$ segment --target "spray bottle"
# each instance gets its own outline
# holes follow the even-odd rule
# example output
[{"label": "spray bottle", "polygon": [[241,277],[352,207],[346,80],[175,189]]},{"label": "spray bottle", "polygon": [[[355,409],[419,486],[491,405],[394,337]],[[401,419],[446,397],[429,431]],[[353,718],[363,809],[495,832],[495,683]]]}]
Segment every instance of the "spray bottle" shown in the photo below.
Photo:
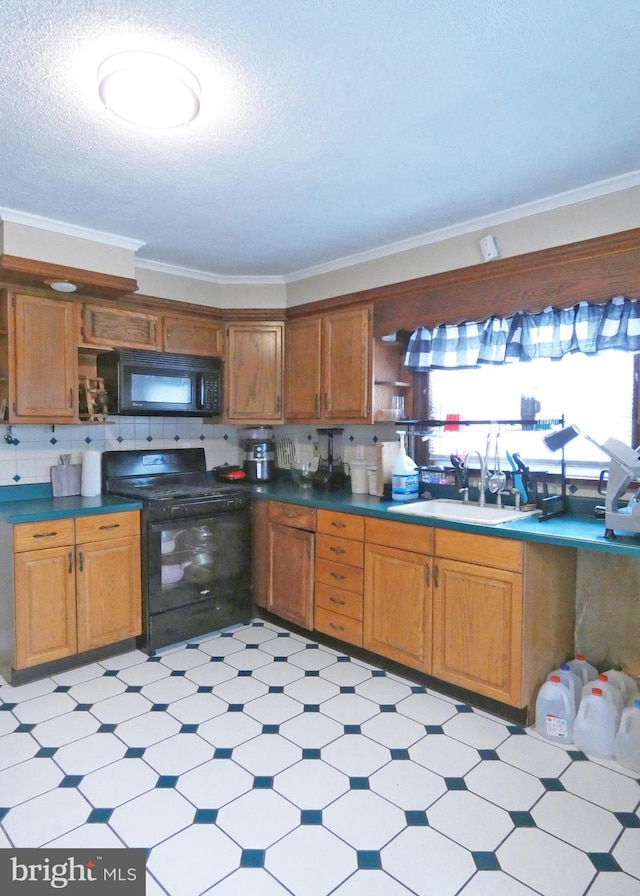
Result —
[{"label": "spray bottle", "polygon": [[399,438],[399,452],[393,464],[392,471],[392,500],[404,502],[417,499],[419,495],[419,485],[418,468],[415,462],[406,454],[405,445],[405,439],[406,431],[396,431]]}]

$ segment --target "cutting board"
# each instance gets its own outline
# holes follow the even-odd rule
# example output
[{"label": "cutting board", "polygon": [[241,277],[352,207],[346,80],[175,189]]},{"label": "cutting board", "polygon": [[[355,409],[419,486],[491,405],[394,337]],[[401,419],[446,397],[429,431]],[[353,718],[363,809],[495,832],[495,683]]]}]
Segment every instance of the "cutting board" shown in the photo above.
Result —
[{"label": "cutting board", "polygon": [[61,497],[66,496],[79,495],[81,491],[81,476],[82,464],[59,464],[50,468],[53,493],[53,497]]},{"label": "cutting board", "polygon": [[382,497],[384,493],[384,484],[392,482],[392,470],[395,459],[399,451],[399,443],[397,440],[392,442],[377,442],[376,447],[376,495]]}]

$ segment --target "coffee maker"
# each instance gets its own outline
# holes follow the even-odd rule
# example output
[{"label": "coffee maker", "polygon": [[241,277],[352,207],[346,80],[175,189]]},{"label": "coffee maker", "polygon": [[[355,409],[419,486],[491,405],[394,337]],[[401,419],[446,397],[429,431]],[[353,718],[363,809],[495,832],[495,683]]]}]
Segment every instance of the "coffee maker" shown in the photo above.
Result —
[{"label": "coffee maker", "polygon": [[275,471],[275,444],[272,427],[268,426],[246,427],[242,434],[242,446],[244,451],[243,460],[243,469],[249,482],[255,483],[268,481],[272,479]]},{"label": "coffee maker", "polygon": [[312,484],[315,489],[322,491],[338,490],[344,487],[345,481],[344,467],[342,459],[342,428],[323,428],[317,430],[318,437],[319,457],[318,468],[313,477]]}]

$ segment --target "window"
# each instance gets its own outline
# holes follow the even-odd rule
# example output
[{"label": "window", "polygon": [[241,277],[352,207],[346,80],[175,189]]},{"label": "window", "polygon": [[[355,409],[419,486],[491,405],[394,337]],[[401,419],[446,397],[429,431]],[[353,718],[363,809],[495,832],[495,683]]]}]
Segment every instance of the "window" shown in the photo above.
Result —
[{"label": "window", "polygon": [[[482,366],[470,369],[431,370],[428,375],[428,418],[444,420],[450,414],[459,414],[462,420],[512,420],[521,418],[521,397],[533,398],[540,403],[536,426],[544,425],[543,421],[564,417],[567,424],[575,423],[583,433],[601,443],[611,436],[633,446],[634,434],[634,373],[637,356],[630,352],[608,351],[596,355],[570,354],[554,361],[544,359],[523,363]],[[515,427],[501,427],[500,446],[502,468],[507,468],[505,450],[519,453],[526,464],[538,470],[559,471],[560,455],[549,452],[543,442],[544,432],[537,429],[526,431]],[[429,442],[429,463],[450,465],[450,454],[464,455],[475,448],[485,456],[489,427],[462,426],[457,430],[434,429]],[[595,478],[609,462],[609,457],[585,438],[577,438],[565,448],[568,473],[578,477]],[[493,468],[493,457],[489,455],[489,467]]]}]

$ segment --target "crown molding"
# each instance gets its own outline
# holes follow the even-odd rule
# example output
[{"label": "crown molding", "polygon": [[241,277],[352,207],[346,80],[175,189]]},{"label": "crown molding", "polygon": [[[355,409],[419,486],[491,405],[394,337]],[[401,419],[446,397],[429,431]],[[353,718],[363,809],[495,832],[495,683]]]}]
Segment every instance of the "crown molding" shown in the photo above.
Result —
[{"label": "crown molding", "polygon": [[144,258],[136,258],[136,267],[170,275],[183,277],[221,285],[235,284],[240,285],[284,285],[287,281],[286,276],[276,275],[264,275],[260,276],[244,275],[223,275],[164,263]]},{"label": "crown molding", "polygon": [[130,250],[136,252],[145,245],[145,242],[113,234],[79,226],[12,209],[0,207],[0,220],[10,223],[18,224],[73,237]]}]

